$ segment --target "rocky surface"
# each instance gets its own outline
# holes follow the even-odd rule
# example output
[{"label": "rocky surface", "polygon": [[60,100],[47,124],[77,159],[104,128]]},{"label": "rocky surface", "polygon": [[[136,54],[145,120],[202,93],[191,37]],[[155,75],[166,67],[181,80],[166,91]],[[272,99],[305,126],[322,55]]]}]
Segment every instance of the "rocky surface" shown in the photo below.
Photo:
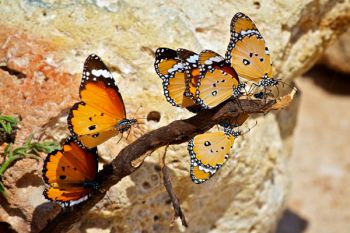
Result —
[{"label": "rocky surface", "polygon": [[[171,107],[163,98],[161,83],[153,69],[154,56],[152,51],[161,46],[175,48],[182,47],[197,51],[206,48],[224,54],[229,38],[229,22],[236,11],[243,11],[254,20],[266,40],[271,51],[275,71],[279,77],[288,80],[295,78],[310,68],[322,54],[326,46],[337,38],[350,21],[350,1],[259,1],[230,2],[194,1],[125,1],[121,0],[71,1],[40,0],[36,1],[4,1],[0,3],[0,93],[1,97],[0,108],[3,114],[19,115],[23,118],[21,128],[18,133],[17,143],[21,143],[33,131],[37,137],[60,140],[68,134],[65,123],[66,111],[77,99],[83,61],[91,52],[98,53],[112,70],[123,95],[129,114],[145,118],[150,111],[160,111],[161,122],[148,122],[133,129],[130,137],[116,145],[117,137],[99,147],[102,162],[109,162],[122,147],[143,133],[178,119],[190,116],[189,112]],[[250,120],[246,125],[254,125],[256,119],[258,124],[251,132],[238,139],[232,157],[217,175],[203,185],[192,184],[189,177],[189,158],[185,144],[170,147],[167,157],[175,190],[182,204],[190,226],[186,231],[176,220],[172,225],[173,212],[159,174],[159,155],[163,153],[162,149],[153,153],[138,171],[126,178],[108,192],[108,196],[77,224],[70,232],[209,232],[272,232],[283,210],[289,186],[286,164],[291,153],[297,105],[297,100],[296,105],[278,114],[270,114]],[[17,163],[5,173],[3,180],[11,195],[7,201],[1,199],[0,221],[8,223],[18,232],[37,232],[58,212],[58,206],[47,202],[41,194],[44,187],[40,177],[42,164],[28,159]],[[142,109],[135,113],[140,104]]]},{"label": "rocky surface", "polygon": [[320,61],[320,63],[324,64],[330,68],[338,71],[343,73],[350,74],[350,66],[349,62],[350,56],[350,46],[349,42],[350,38],[350,30],[348,30],[333,44],[328,48]]},{"label": "rocky surface", "polygon": [[[350,196],[350,156],[349,140],[350,124],[350,101],[349,76],[334,75],[334,71],[329,70],[319,67],[315,67],[303,77],[296,82],[304,94],[301,99],[300,110],[298,114],[298,123],[295,132],[293,157],[291,157],[289,168],[293,183],[288,204],[289,208],[303,219],[307,221],[307,227],[304,233],[325,233],[330,232],[347,233],[350,219],[350,199],[345,197]],[[279,233],[298,232],[302,231],[286,231]],[[329,85],[330,76],[332,80],[332,85]],[[342,116],[338,118],[334,116]]]}]

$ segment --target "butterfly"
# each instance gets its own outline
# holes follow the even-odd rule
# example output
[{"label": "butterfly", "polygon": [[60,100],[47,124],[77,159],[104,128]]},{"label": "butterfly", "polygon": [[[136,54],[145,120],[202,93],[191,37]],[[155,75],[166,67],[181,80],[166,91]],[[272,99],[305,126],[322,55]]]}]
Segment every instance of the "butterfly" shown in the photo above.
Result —
[{"label": "butterfly", "polygon": [[228,158],[235,139],[240,135],[240,131],[234,131],[233,128],[237,127],[243,124],[248,118],[248,114],[241,114],[236,117],[228,121],[220,123],[220,125],[224,126],[224,131],[206,133],[198,135],[189,141],[188,145],[188,149],[190,156],[190,174],[191,178],[194,183],[199,184],[204,182],[211,178],[219,169],[225,162]]},{"label": "butterfly", "polygon": [[45,189],[43,194],[48,200],[55,201],[65,206],[70,206],[85,201],[92,192],[99,189],[100,185],[96,180],[96,177],[98,169],[98,157],[96,148],[91,149],[83,148],[70,136],[65,142],[62,149],[51,152],[45,159],[43,169],[43,179],[50,187]]},{"label": "butterfly", "polygon": [[186,91],[189,81],[185,72],[185,69],[183,61],[181,58],[186,59],[184,54],[188,51],[194,57],[189,59],[195,61],[196,61],[197,54],[187,50],[180,50],[176,51],[168,48],[159,48],[156,50],[155,57],[156,57],[154,65],[157,74],[163,81],[163,89],[166,99],[170,104],[174,106],[186,108],[193,112],[198,112],[200,108],[194,101],[191,97],[191,95],[185,95]]},{"label": "butterfly", "polygon": [[250,18],[242,13],[240,12],[235,14],[232,19],[230,29],[231,33],[231,37],[225,57],[225,58],[235,70],[240,77],[253,82],[258,86],[265,87],[277,85],[278,81],[273,78],[272,65],[270,59],[270,54],[268,49],[265,44],[265,41],[256,26]]},{"label": "butterfly", "polygon": [[122,133],[130,129],[131,126],[137,122],[136,119],[127,119],[126,116],[125,106],[122,97],[110,71],[98,56],[92,53],[85,61],[83,71],[83,76],[79,91],[81,101],[75,104],[70,110],[68,117],[68,127],[72,135],[73,135],[85,146],[89,148],[93,148],[111,138],[119,133]]},{"label": "butterfly", "polygon": [[245,87],[245,83],[241,83],[235,70],[231,66],[230,64],[226,62],[224,58],[217,53],[213,51],[209,50],[203,50],[199,55],[198,64],[200,68],[200,74],[196,85],[196,89],[195,98],[198,104],[199,104],[204,108],[211,108],[216,106],[231,97],[238,98],[241,94],[241,89]]}]

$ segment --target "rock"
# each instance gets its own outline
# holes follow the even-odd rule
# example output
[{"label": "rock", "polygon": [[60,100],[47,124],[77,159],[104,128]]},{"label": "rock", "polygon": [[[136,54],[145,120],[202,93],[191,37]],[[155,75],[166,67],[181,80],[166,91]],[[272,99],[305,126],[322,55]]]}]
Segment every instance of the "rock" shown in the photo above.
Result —
[{"label": "rock", "polygon": [[[136,0],[132,2],[123,0],[103,1],[40,1],[4,1],[0,3],[1,12],[0,43],[0,108],[3,114],[21,116],[23,120],[17,134],[18,145],[33,131],[37,138],[61,139],[67,136],[66,113],[70,106],[78,100],[78,90],[84,59],[92,52],[101,56],[116,78],[128,110],[128,116],[145,119],[150,111],[159,111],[160,122],[150,121],[133,128],[129,137],[116,144],[118,138],[112,139],[99,147],[101,158],[100,166],[114,158],[123,147],[147,131],[160,127],[174,120],[189,117],[190,112],[170,106],[163,97],[161,82],[153,69],[154,53],[156,47],[187,48],[198,52],[205,48],[224,54],[229,40],[229,24],[232,17],[238,11],[244,12],[254,20],[269,46],[277,76],[285,81],[290,81],[309,69],[320,57],[325,47],[337,38],[350,21],[350,1],[296,1],[290,2],[275,0],[268,3],[262,1],[222,2],[218,5],[208,1],[154,1]],[[290,181],[287,172],[287,162],[291,152],[291,144],[297,109],[296,105],[281,113],[255,117],[247,122],[247,127],[254,125],[257,120],[258,125],[236,141],[231,157],[220,171],[211,180],[201,185],[193,184],[189,177],[189,158],[186,144],[170,146],[166,157],[175,191],[181,202],[189,224],[188,232],[272,232],[283,211]],[[159,149],[148,158],[141,168],[111,189],[106,197],[69,232],[168,232],[185,231],[176,220],[172,225],[173,211],[159,173],[159,156],[163,154],[163,149]],[[1,221],[9,223],[16,232],[38,232],[58,210],[57,205],[47,203],[40,194],[44,187],[40,175],[43,163],[33,163],[29,168],[18,162],[5,173],[4,180],[9,181],[6,187],[11,194],[8,202],[1,200]],[[135,113],[142,104],[142,109]]]},{"label": "rock", "polygon": [[324,64],[328,67],[335,70],[343,73],[348,74],[350,73],[350,65],[348,61],[349,61],[350,57],[350,48],[349,44],[350,36],[350,30],[347,30],[333,45],[329,46],[319,62],[322,64]]}]

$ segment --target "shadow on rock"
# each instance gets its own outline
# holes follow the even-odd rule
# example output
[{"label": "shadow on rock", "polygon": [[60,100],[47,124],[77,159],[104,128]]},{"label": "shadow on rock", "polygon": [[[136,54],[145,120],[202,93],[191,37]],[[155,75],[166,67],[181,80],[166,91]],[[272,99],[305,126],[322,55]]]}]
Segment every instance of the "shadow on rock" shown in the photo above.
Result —
[{"label": "shadow on rock", "polygon": [[308,221],[292,211],[293,210],[288,209],[286,210],[285,210],[282,217],[279,222],[275,233],[301,233],[305,232],[306,229],[308,224]]},{"label": "shadow on rock", "polygon": [[33,213],[33,215],[31,223],[31,232],[36,233],[34,232],[38,232],[44,228],[51,219],[52,219],[60,212],[61,208],[58,204],[53,203],[49,202],[46,202],[36,207]]},{"label": "shadow on rock", "polygon": [[321,87],[328,92],[332,94],[339,95],[350,95],[350,76],[349,74],[345,74],[332,70],[324,66],[316,65],[316,66],[312,68],[309,72],[307,72],[305,76],[310,77],[316,85],[320,86]]},{"label": "shadow on rock", "polygon": [[35,172],[33,170],[31,173],[27,173],[25,174],[20,178],[16,181],[16,187],[19,188],[24,188],[29,186],[33,186],[38,187],[43,185],[43,181],[41,177],[38,175],[33,173]]}]

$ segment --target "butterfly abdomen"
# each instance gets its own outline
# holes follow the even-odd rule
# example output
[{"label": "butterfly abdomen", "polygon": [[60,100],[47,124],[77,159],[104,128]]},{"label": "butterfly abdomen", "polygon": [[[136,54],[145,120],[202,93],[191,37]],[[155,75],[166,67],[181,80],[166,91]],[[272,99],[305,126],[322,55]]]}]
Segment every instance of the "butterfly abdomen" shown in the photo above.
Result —
[{"label": "butterfly abdomen", "polygon": [[84,188],[98,190],[100,189],[101,185],[98,181],[91,181],[85,180],[87,181],[84,181],[82,185],[83,187]]}]

